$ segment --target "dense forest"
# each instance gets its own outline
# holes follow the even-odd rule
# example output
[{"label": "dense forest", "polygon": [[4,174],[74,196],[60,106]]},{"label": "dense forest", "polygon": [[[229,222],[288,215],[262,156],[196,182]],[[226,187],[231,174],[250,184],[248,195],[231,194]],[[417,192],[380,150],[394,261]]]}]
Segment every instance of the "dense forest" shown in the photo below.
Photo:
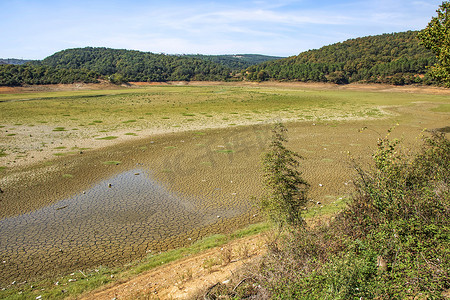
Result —
[{"label": "dense forest", "polygon": [[[0,69],[0,85],[42,84],[53,83],[94,82],[101,78],[117,83],[138,81],[142,82],[187,81],[195,80],[199,81],[244,80],[262,81],[266,80],[316,82],[330,82],[341,84],[356,82],[400,84],[431,84],[435,82],[427,73],[427,68],[437,62],[433,53],[420,44],[417,31],[408,31],[353,39],[301,53],[296,56],[280,59],[276,57],[250,54],[244,55],[169,55],[131,50],[86,47],[60,51],[40,61],[28,61],[22,68],[2,65]],[[236,75],[242,72],[242,77]]]},{"label": "dense forest", "polygon": [[246,71],[246,78],[250,80],[285,80],[325,82],[332,82],[340,84],[355,82],[386,83],[392,84],[431,83],[431,78],[426,76],[427,66],[433,65],[436,61],[435,56],[418,42],[417,31],[409,31],[398,33],[386,34],[353,39],[323,47],[317,50],[312,50],[301,53],[299,55],[250,67]]},{"label": "dense forest", "polygon": [[35,64],[39,64],[49,66],[56,68],[87,69],[98,73],[104,76],[113,76],[115,81],[152,81],[161,82],[165,81],[214,80],[218,81],[227,79],[231,71],[227,68],[221,65],[212,62],[190,57],[160,54],[130,50],[103,48],[96,48],[89,47],[64,50],[56,53]]},{"label": "dense forest", "polygon": [[282,57],[270,56],[255,54],[248,54],[226,55],[205,55],[197,54],[195,55],[186,55],[186,56],[200,59],[209,61],[223,65],[233,71],[239,72],[251,66],[263,63],[267,61],[271,61],[284,58]]},{"label": "dense forest", "polygon": [[35,61],[15,59],[0,59],[0,65],[27,65],[22,67],[12,66],[0,66],[0,85],[15,86],[25,84],[50,84],[54,83],[95,82],[101,77],[114,83],[121,83],[131,81],[154,81],[159,82],[163,81],[196,80],[226,80],[232,72],[239,72],[252,65],[271,60],[279,59],[280,57],[253,54],[231,55],[168,55],[128,50],[120,50],[104,48],[92,48],[70,49],[55,53],[41,61]]}]

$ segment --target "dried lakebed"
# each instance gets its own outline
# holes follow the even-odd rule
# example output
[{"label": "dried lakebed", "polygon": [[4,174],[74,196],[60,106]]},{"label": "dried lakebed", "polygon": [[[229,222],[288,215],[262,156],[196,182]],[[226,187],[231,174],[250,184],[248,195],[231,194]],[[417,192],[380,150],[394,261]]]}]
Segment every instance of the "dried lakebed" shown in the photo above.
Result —
[{"label": "dried lakebed", "polygon": [[248,203],[242,199],[231,208],[214,209],[202,208],[201,203],[208,203],[203,199],[187,199],[174,195],[152,178],[144,169],[134,169],[122,173],[99,183],[87,191],[32,212],[0,221],[0,241],[2,256],[1,273],[8,278],[21,277],[25,274],[53,271],[58,271],[64,266],[69,268],[84,267],[87,259],[93,265],[131,260],[140,254],[164,247],[160,244],[161,240],[184,235],[187,239],[198,238],[196,229],[214,224],[219,225],[223,220],[238,216],[248,211]]},{"label": "dried lakebed", "polygon": [[[52,275],[64,274],[105,265],[110,266],[126,264],[152,253],[189,244],[198,239],[211,234],[228,232],[258,220],[254,198],[262,193],[260,159],[270,137],[270,126],[262,124],[214,130],[205,130],[155,136],[96,150],[90,150],[57,158],[49,162],[20,169],[6,169],[0,179],[0,185],[4,193],[0,194],[0,288],[7,287],[14,281],[18,283]],[[391,119],[338,122],[324,121],[289,123],[289,148],[298,152],[306,158],[301,164],[305,179],[311,184],[311,200],[307,211],[314,212],[335,205],[352,192],[351,182],[355,174],[350,162],[354,159],[364,165],[369,161],[377,139],[396,123],[400,124],[392,135],[417,146],[420,142],[417,138],[424,128],[442,128],[448,125],[448,113],[435,113],[427,103],[395,109],[396,115]]]},{"label": "dried lakebed", "polygon": [[[26,171],[19,175],[3,178],[5,190],[0,203],[4,217],[0,222],[0,287],[6,287],[12,283],[105,265],[112,266],[131,262],[149,254],[187,245],[205,236],[234,229],[259,220],[252,196],[261,192],[257,176],[249,177],[247,172],[257,172],[259,153],[251,159],[248,152],[262,148],[262,143],[255,143],[255,131],[232,130],[225,134],[197,132],[152,139],[105,150],[93,151],[60,159],[52,165]],[[15,208],[16,214],[6,208]]]}]

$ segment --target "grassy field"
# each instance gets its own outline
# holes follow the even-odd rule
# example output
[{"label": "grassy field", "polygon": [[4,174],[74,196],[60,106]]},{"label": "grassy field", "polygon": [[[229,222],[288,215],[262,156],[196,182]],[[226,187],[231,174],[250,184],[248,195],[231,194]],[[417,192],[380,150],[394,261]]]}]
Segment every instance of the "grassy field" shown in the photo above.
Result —
[{"label": "grassy field", "polygon": [[[403,139],[406,145],[413,149],[424,129],[448,130],[450,95],[449,90],[441,90],[437,93],[416,89],[403,90],[354,88],[291,86],[242,86],[220,85],[216,86],[157,86],[108,90],[54,91],[0,94],[0,188],[5,192],[1,194],[0,223],[8,218],[35,211],[86,191],[105,180],[137,168],[143,170],[169,191],[190,200],[184,204],[188,209],[205,214],[205,220],[188,222],[194,229],[175,235],[170,232],[145,244],[138,245],[119,243],[98,255],[99,244],[73,247],[70,243],[45,252],[45,260],[29,251],[25,254],[19,251],[0,249],[0,253],[7,262],[0,265],[0,287],[14,289],[9,282],[28,279],[27,274],[37,278],[57,274],[70,274],[77,270],[94,269],[99,265],[118,266],[146,257],[149,250],[156,252],[186,246],[209,235],[227,233],[262,219],[255,211],[258,196],[262,193],[260,159],[270,138],[270,123],[283,120],[289,130],[289,147],[304,157],[301,168],[305,178],[311,185],[310,201],[305,209],[308,217],[331,213],[344,206],[346,199],[351,196],[354,173],[351,161],[368,162],[378,139],[386,134],[389,128],[396,127],[392,135]],[[130,223],[146,223],[134,212],[128,212],[117,230],[127,229]],[[167,216],[167,227],[179,228],[181,215],[176,212]],[[54,257],[61,259],[61,253],[65,253],[63,264],[54,263],[52,269],[47,267]],[[91,230],[102,233],[101,221]],[[70,257],[82,255],[83,259],[75,263]],[[34,260],[34,267],[27,267],[27,258]],[[65,212],[70,208],[57,207],[58,212]],[[3,244],[18,244],[16,240],[12,243],[0,239]],[[65,228],[64,232],[71,232],[71,228]],[[43,241],[49,238],[43,233]],[[97,237],[93,232],[92,241]]]},{"label": "grassy field", "polygon": [[23,93],[17,94],[0,94],[0,127],[1,131],[0,140],[1,149],[0,166],[5,167],[33,163],[44,155],[49,159],[51,155],[60,156],[73,154],[84,148],[95,148],[110,140],[122,141],[135,139],[152,134],[211,128],[256,124],[270,120],[325,122],[381,118],[387,116],[386,107],[414,105],[416,103],[435,103],[433,110],[437,112],[448,112],[448,95],[434,95],[414,93],[352,91],[257,87],[212,86],[207,87],[183,86],[158,86],[149,88],[87,91]]}]

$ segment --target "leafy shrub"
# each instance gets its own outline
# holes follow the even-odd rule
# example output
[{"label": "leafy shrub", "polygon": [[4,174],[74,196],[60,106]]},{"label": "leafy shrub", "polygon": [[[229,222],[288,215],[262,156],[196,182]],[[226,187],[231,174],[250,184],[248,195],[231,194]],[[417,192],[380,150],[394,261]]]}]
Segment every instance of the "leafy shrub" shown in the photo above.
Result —
[{"label": "leafy shrub", "polygon": [[356,184],[356,193],[346,209],[329,221],[307,227],[296,227],[269,243],[269,254],[260,262],[258,274],[253,275],[260,288],[259,294],[267,294],[276,299],[443,299],[442,293],[450,288],[450,208],[449,189],[450,167],[450,143],[444,134],[433,133],[430,137],[424,138],[423,146],[417,153],[408,155],[400,151],[400,142],[386,137],[379,140],[377,150],[374,154],[374,167],[367,169],[355,166],[359,175]]}]

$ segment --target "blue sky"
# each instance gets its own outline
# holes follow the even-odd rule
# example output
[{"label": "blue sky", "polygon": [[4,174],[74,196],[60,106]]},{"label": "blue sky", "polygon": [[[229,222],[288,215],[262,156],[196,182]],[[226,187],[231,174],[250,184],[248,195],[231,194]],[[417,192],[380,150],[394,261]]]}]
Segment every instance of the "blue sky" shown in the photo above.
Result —
[{"label": "blue sky", "polygon": [[441,0],[307,0],[256,0],[252,1],[224,0],[193,0],[187,1],[170,0],[0,0],[0,58],[42,59],[60,50],[87,46],[132,49],[157,53],[180,54],[231,54],[254,53],[270,55],[289,56],[351,38],[410,30],[419,30],[424,28],[435,14]]}]

